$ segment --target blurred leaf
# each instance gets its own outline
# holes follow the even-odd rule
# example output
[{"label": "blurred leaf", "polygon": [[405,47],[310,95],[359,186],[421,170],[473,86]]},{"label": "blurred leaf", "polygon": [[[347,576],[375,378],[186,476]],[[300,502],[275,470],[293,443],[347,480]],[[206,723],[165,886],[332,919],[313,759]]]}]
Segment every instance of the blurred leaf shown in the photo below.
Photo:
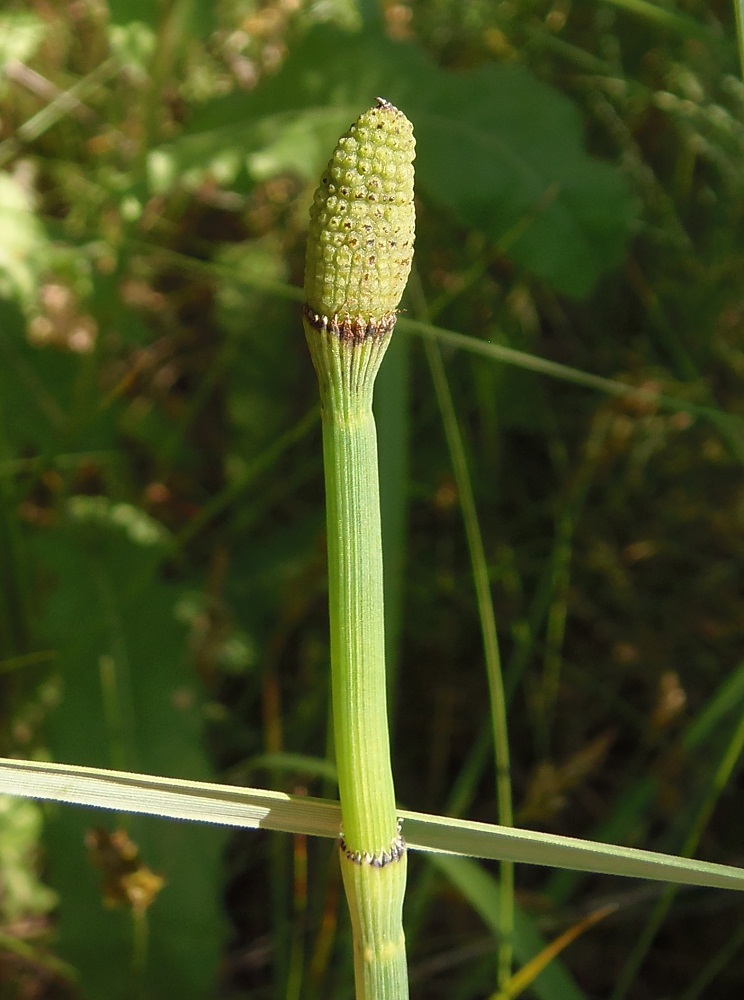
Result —
[{"label": "blurred leaf", "polygon": [[3,236],[0,246],[0,298],[13,298],[26,307],[30,307],[36,299],[39,279],[49,259],[50,244],[43,228],[35,214],[30,196],[16,180],[7,174],[0,173],[0,226]]},{"label": "blurred leaf", "polygon": [[134,20],[119,24],[115,23],[110,26],[109,33],[109,39],[112,51],[117,57],[121,63],[130,73],[134,71],[142,78],[146,78],[157,43],[157,39],[153,29],[141,20]]},{"label": "blurred leaf", "polygon": [[111,449],[119,410],[115,405],[103,406],[95,382],[88,378],[90,357],[56,346],[32,346],[27,338],[25,319],[15,302],[0,301],[0,383],[3,420],[8,443],[8,457],[27,456],[42,456],[45,462],[54,462],[59,453],[82,449]]},{"label": "blurred leaf", "polygon": [[12,61],[24,62],[34,55],[46,31],[46,25],[34,13],[20,11],[0,13],[0,77],[4,74],[5,66]]},{"label": "blurred leaf", "polygon": [[142,70],[152,70],[151,60],[155,46],[159,46],[157,68],[163,68],[176,48],[182,52],[198,39],[205,39],[215,30],[216,22],[214,5],[196,0],[114,0],[108,0],[109,18],[109,35],[114,49],[128,68],[135,67]]},{"label": "blurred leaf", "polygon": [[80,524],[103,527],[119,530],[135,545],[149,547],[164,543],[167,536],[162,526],[137,507],[121,502],[115,503],[102,496],[76,496],[69,499],[68,510],[71,520]]},{"label": "blurred leaf", "polygon": [[217,27],[216,5],[211,3],[205,3],[200,0],[176,0],[171,5],[169,15],[178,21],[178,29],[181,37],[185,40],[207,39]]},{"label": "blurred leaf", "polygon": [[112,24],[127,24],[137,21],[147,24],[156,24],[161,15],[162,4],[148,0],[108,0],[109,18]]},{"label": "blurred leaf", "polygon": [[440,69],[415,44],[394,42],[370,32],[352,36],[326,26],[312,31],[292,49],[281,72],[248,96],[235,94],[209,102],[195,114],[184,136],[152,152],[150,163],[151,182],[160,190],[177,180],[196,185],[208,174],[223,184],[262,180],[288,170],[310,181],[320,172],[338,136],[380,94],[400,105],[413,122],[417,139],[417,188],[464,224],[483,230],[518,263],[551,282],[557,290],[576,297],[587,294],[604,271],[620,262],[633,220],[634,207],[622,177],[614,167],[591,158],[584,150],[580,113],[571,101],[520,67],[486,65],[458,74]]},{"label": "blurred leaf", "polygon": [[35,861],[41,825],[41,810],[35,803],[2,795],[0,799],[0,898],[3,925],[11,924],[17,920],[47,913],[52,910],[56,902],[55,893],[39,882]]},{"label": "blurred leaf", "polygon": [[[173,612],[184,588],[158,579],[165,536],[139,509],[101,498],[73,497],[69,517],[57,528],[39,537],[45,568],[54,575],[45,585],[50,594],[44,608],[43,632],[59,649],[61,700],[53,718],[50,745],[56,758],[92,765],[107,762],[192,778],[210,778],[201,740],[202,715],[200,685],[188,661],[185,631]],[[107,909],[101,894],[100,877],[85,855],[86,832],[101,825],[101,816],[69,809],[55,812],[46,829],[53,885],[60,897],[59,937],[61,953],[80,971],[85,996],[132,997],[138,977],[156,997],[202,998],[213,993],[222,946],[223,929],[219,893],[224,836],[219,830],[161,822],[138,817],[126,823],[126,831],[139,846],[143,864],[167,882],[164,889],[147,913],[147,953],[138,971],[134,956],[135,917],[125,911]]]}]

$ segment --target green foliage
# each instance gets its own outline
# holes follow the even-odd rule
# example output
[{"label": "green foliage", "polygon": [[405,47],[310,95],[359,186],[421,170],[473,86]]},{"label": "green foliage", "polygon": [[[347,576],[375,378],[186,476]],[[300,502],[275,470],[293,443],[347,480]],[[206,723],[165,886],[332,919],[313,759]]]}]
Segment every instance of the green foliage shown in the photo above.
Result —
[{"label": "green foliage", "polygon": [[[480,865],[469,859],[443,856],[434,856],[432,861],[433,867],[445,875],[450,883],[457,886],[464,898],[497,937],[499,927],[499,902],[500,888],[496,880]],[[543,1000],[560,997],[564,1000],[582,1000],[585,994],[561,964],[556,962],[551,964],[548,969],[536,978],[532,986],[535,996]],[[515,953],[520,964],[525,964],[546,946],[532,920],[517,910],[515,922]]]},{"label": "green foliage", "polygon": [[[50,644],[60,650],[56,679],[59,704],[52,721],[49,744],[55,758],[158,774],[207,778],[211,773],[201,748],[202,693],[185,654],[186,634],[174,611],[184,589],[157,580],[164,532],[140,510],[99,497],[72,497],[54,537],[37,538],[50,592],[40,629]],[[84,850],[85,830],[102,825],[103,817],[70,809],[54,811],[46,830],[53,883],[63,901],[58,928],[61,952],[79,971],[89,996],[130,997],[138,979],[147,982],[155,994],[202,998],[212,989],[224,935],[219,905],[220,856],[225,838],[219,830],[140,819],[126,822],[128,833],[139,846],[144,863],[167,881],[163,893],[143,919],[147,922],[147,959],[137,957],[137,928],[130,915],[120,911],[102,912],[98,879]]]},{"label": "green foliage", "polygon": [[14,178],[0,173],[0,227],[4,236],[0,247],[0,298],[13,299],[28,308],[36,301],[41,276],[49,265],[50,255],[50,244],[46,233],[35,213],[30,195]]},{"label": "green foliage", "polygon": [[0,14],[0,69],[6,71],[8,63],[16,61],[22,62],[32,57],[36,52],[45,34],[45,27],[43,22],[31,12],[15,11]]},{"label": "green foliage", "polygon": [[[310,188],[340,134],[379,94],[403,109],[417,133],[417,236],[414,281],[378,389],[387,535],[390,661],[396,661],[394,768],[404,806],[495,820],[481,632],[450,456],[412,318],[430,320],[455,408],[504,659],[516,803],[546,829],[731,861],[740,852],[741,820],[734,775],[741,696],[741,376],[744,98],[729,5],[608,3],[561,5],[424,0],[351,10],[351,3],[119,3],[11,4],[0,15],[0,688],[3,753],[208,778],[232,774],[249,784],[334,796],[328,741],[323,507],[316,394],[298,320]],[[54,928],[34,874],[47,869],[59,898],[60,949],[82,970],[80,992],[109,997],[136,984],[160,998],[212,994],[229,916],[241,945],[230,948],[225,995],[322,998],[347,996],[348,943],[326,845],[258,834],[233,842],[223,874],[220,832],[142,820],[127,823],[147,865],[168,881],[139,930],[130,913],[107,910],[83,848],[85,828],[109,822],[105,814],[54,808],[34,858],[32,823],[18,839],[8,818],[14,913],[31,915],[36,933],[0,974],[32,996],[63,991],[44,959]],[[671,994],[739,996],[742,974],[727,901],[702,891],[668,913],[665,935],[655,937],[651,894],[621,891],[622,916],[594,928],[562,957],[587,994],[609,996],[636,941],[646,950],[626,967],[637,996]],[[494,927],[452,900],[464,892],[489,920],[497,910],[488,880],[435,880],[416,867],[408,898],[413,989],[424,998],[480,996],[492,987]],[[522,908],[548,940],[618,889],[617,883],[583,875],[554,876],[518,866]],[[624,395],[625,383],[645,387],[645,397]],[[532,354],[568,367],[532,365]]]},{"label": "green foliage", "polygon": [[0,880],[2,895],[2,918],[4,923],[12,923],[16,920],[33,916],[44,916],[51,911],[57,900],[55,894],[39,880],[34,861],[34,856],[41,832],[42,820],[41,810],[36,803],[3,795],[0,799]]},{"label": "green foliage", "polygon": [[230,185],[263,180],[289,170],[311,179],[319,172],[337,135],[371,95],[380,94],[402,107],[414,122],[417,142],[417,190],[468,226],[482,230],[516,262],[538,274],[569,295],[586,296],[603,272],[620,262],[635,212],[627,187],[616,170],[589,157],[583,147],[578,109],[552,88],[538,82],[523,68],[487,66],[456,75],[441,70],[415,45],[392,42],[371,32],[353,35],[324,28],[312,32],[293,47],[280,73],[251,96],[233,95],[210,102],[197,113],[180,139],[150,154],[150,177],[156,191],[180,181],[194,187],[208,176]]}]

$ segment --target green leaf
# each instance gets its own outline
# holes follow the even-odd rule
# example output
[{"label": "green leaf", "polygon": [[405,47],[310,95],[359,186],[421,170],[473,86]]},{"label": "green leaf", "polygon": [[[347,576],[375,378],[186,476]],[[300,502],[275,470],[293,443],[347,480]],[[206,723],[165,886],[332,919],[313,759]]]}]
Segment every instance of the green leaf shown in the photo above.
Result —
[{"label": "green leaf", "polygon": [[[44,607],[43,633],[58,651],[60,702],[51,722],[50,747],[56,758],[86,764],[117,763],[183,776],[207,778],[211,775],[201,745],[202,708],[200,686],[188,658],[185,630],[174,612],[184,588],[158,579],[165,539],[158,527],[136,508],[99,497],[76,497],[69,503],[67,520],[39,537],[39,555],[53,589]],[[141,992],[144,983],[152,996],[199,1000],[213,993],[224,933],[219,894],[224,833],[219,830],[164,822],[145,817],[125,820],[77,809],[53,811],[46,832],[52,884],[60,899],[58,930],[61,954],[79,970],[85,996],[123,1000]],[[102,826],[109,830],[123,825],[140,850],[142,862],[167,882],[147,913],[146,955],[134,961],[135,924],[130,912],[107,909],[101,896],[101,873],[92,868],[83,845],[87,829]]]},{"label": "green leaf", "polygon": [[[499,899],[500,887],[496,879],[479,864],[471,859],[431,855],[429,861],[437,868],[457,887],[474,910],[478,913],[494,935],[498,935],[500,923]],[[585,995],[559,960],[554,959],[531,985],[531,990],[543,1000],[554,1000],[557,996],[564,1000],[583,1000]],[[543,951],[546,944],[529,915],[519,908],[515,909],[514,944],[515,955],[523,966]]]},{"label": "green leaf", "polygon": [[161,16],[162,4],[148,0],[108,0],[108,11],[111,24],[127,24],[137,21],[147,24],[156,25]]},{"label": "green leaf", "polygon": [[432,80],[428,103],[417,110],[413,94],[407,103],[415,126],[419,149],[419,174],[422,183],[439,203],[446,206],[463,222],[487,232],[513,260],[550,281],[558,290],[578,297],[588,292],[604,270],[620,262],[632,219],[632,205],[623,180],[614,167],[591,158],[584,152],[579,111],[570,101],[520,67],[485,65],[452,81]]},{"label": "green leaf", "polygon": [[580,112],[571,101],[521,68],[489,64],[458,74],[441,69],[414,43],[397,43],[375,33],[347,34],[323,25],[294,45],[280,73],[249,96],[232,95],[210,102],[195,114],[185,135],[152,153],[151,173],[172,182],[185,176],[194,184],[210,173],[225,183],[257,181],[287,170],[311,180],[326,162],[338,136],[376,95],[392,100],[412,120],[417,141],[417,191],[465,225],[482,230],[515,262],[549,281],[558,290],[573,296],[587,295],[602,273],[620,262],[634,221],[634,203],[617,168],[588,156],[584,148]]},{"label": "green leaf", "polygon": [[[0,758],[0,792],[33,798],[140,814],[252,829],[264,829],[337,839],[341,818],[339,803],[274,791],[84,767]],[[689,885],[744,891],[744,869],[700,860],[545,833],[400,810],[406,842],[411,850],[541,865]]]},{"label": "green leaf", "polygon": [[126,25],[138,22],[155,27],[167,17],[176,18],[185,37],[207,37],[214,28],[216,23],[214,5],[202,3],[198,0],[138,0],[108,0],[109,22],[116,25]]}]

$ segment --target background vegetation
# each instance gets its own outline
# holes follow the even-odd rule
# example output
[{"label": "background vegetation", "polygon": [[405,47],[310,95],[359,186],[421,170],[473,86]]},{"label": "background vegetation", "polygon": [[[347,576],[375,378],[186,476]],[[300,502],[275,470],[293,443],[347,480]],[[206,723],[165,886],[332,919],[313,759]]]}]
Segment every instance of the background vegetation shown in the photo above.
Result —
[{"label": "background vegetation", "polygon": [[[329,737],[323,491],[316,387],[299,320],[306,220],[312,189],[337,137],[379,93],[402,107],[417,129],[418,233],[414,277],[378,391],[387,563],[394,752],[398,795],[407,808],[497,821],[481,618],[443,413],[422,345],[438,335],[482,534],[508,689],[512,772],[519,825],[741,864],[744,822],[737,765],[744,691],[742,652],[744,286],[742,88],[728,3],[411,0],[407,3],[99,0],[8,2],[0,15],[0,753],[334,796]],[[10,997],[331,997],[349,997],[351,963],[332,846],[279,835],[242,833],[1,800],[0,840],[0,995]],[[553,938],[608,900],[618,909],[565,952],[553,979],[536,981],[535,996],[570,997],[739,997],[744,976],[738,899],[711,889],[668,895],[661,888],[519,867],[516,878],[523,932]],[[494,990],[494,949],[485,868],[433,867],[413,858],[407,908],[414,997],[485,998]],[[142,865],[102,831],[118,825],[138,844]],[[524,352],[500,364],[476,351],[485,341]],[[531,354],[563,364],[549,376],[530,369]]]}]

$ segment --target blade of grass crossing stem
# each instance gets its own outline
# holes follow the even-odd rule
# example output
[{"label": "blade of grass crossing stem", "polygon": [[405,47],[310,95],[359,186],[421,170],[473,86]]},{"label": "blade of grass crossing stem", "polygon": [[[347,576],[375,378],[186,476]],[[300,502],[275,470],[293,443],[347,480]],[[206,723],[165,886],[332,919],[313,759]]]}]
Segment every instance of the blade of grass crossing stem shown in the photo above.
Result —
[{"label": "blade of grass crossing stem", "polygon": [[[425,338],[432,337],[447,345],[486,357],[493,362],[502,363],[529,371],[541,372],[551,378],[580,386],[612,396],[656,405],[671,412],[687,413],[692,417],[705,419],[718,428],[725,427],[727,434],[738,437],[740,446],[744,448],[744,417],[724,411],[715,406],[702,405],[683,398],[660,393],[614,379],[607,378],[492,342],[433,325],[402,317],[400,321],[400,333],[411,332]],[[302,301],[302,290],[291,284],[242,275],[237,276],[229,267],[194,259],[188,255],[159,247],[158,254],[162,260],[173,264],[190,273],[232,283],[239,287],[254,289],[289,301]],[[124,242],[133,251],[151,250],[146,244],[130,238]],[[740,0],[739,10],[744,7],[744,0]],[[442,296],[443,305],[450,300]]]},{"label": "blade of grass crossing stem", "polygon": [[[339,803],[279,792],[88,767],[23,760],[0,758],[0,792],[19,797],[97,808],[127,814],[146,815],[246,829],[263,829],[335,839],[342,822]],[[520,864],[538,865],[744,892],[744,869],[599,842],[400,810],[411,849],[497,861],[506,858]]]},{"label": "blade of grass crossing stem", "polygon": [[737,436],[744,443],[744,419],[740,415],[724,411],[714,406],[704,405],[584,371],[535,355],[437,326],[433,323],[412,319],[402,319],[401,323],[402,329],[413,332],[425,339],[434,339],[440,343],[483,356],[494,362],[507,364],[592,390],[608,396],[643,402],[673,412],[682,412],[692,417],[705,419],[718,429],[725,425],[728,434]]},{"label": "blade of grass crossing stem", "polygon": [[[551,378],[577,385],[612,396],[656,405],[671,412],[687,413],[692,417],[705,419],[718,429],[725,427],[727,435],[738,437],[740,447],[744,448],[744,418],[712,406],[701,405],[680,397],[662,394],[617,380],[600,376],[532,354],[433,325],[402,317],[400,321],[400,333],[412,332],[422,337],[434,337],[442,343],[485,357],[494,362],[507,364],[529,371],[541,372]],[[254,277],[238,276],[226,266],[196,260],[188,255],[160,247],[158,252],[163,261],[177,265],[187,272],[231,282],[237,286],[258,290],[286,300],[301,301],[303,293],[296,285]],[[144,243],[128,238],[125,245],[133,250],[151,250]],[[442,297],[443,304],[450,299]]]},{"label": "blade of grass crossing stem", "polygon": [[[463,516],[475,587],[490,694],[496,775],[496,791],[499,821],[504,826],[513,826],[513,818],[506,706],[499,648],[487,564],[463,442],[439,346],[430,340],[424,340],[424,346],[441,414]],[[511,976],[514,899],[514,870],[512,862],[502,861],[500,867],[502,891],[500,895],[501,924],[499,937],[497,982],[500,987],[506,984]],[[426,304],[420,282],[414,272],[413,289],[419,314],[426,314]]]},{"label": "blade of grass crossing stem", "polygon": [[407,862],[395,801],[387,719],[382,543],[376,429],[372,409],[373,385],[396,323],[398,305],[410,271],[414,236],[413,172],[414,144],[411,124],[399,110],[378,97],[376,106],[361,116],[341,139],[314,195],[307,248],[303,324],[320,389],[326,495],[332,704],[342,826],[340,865],[352,923],[357,1000],[407,1000],[408,979],[402,918]]}]

